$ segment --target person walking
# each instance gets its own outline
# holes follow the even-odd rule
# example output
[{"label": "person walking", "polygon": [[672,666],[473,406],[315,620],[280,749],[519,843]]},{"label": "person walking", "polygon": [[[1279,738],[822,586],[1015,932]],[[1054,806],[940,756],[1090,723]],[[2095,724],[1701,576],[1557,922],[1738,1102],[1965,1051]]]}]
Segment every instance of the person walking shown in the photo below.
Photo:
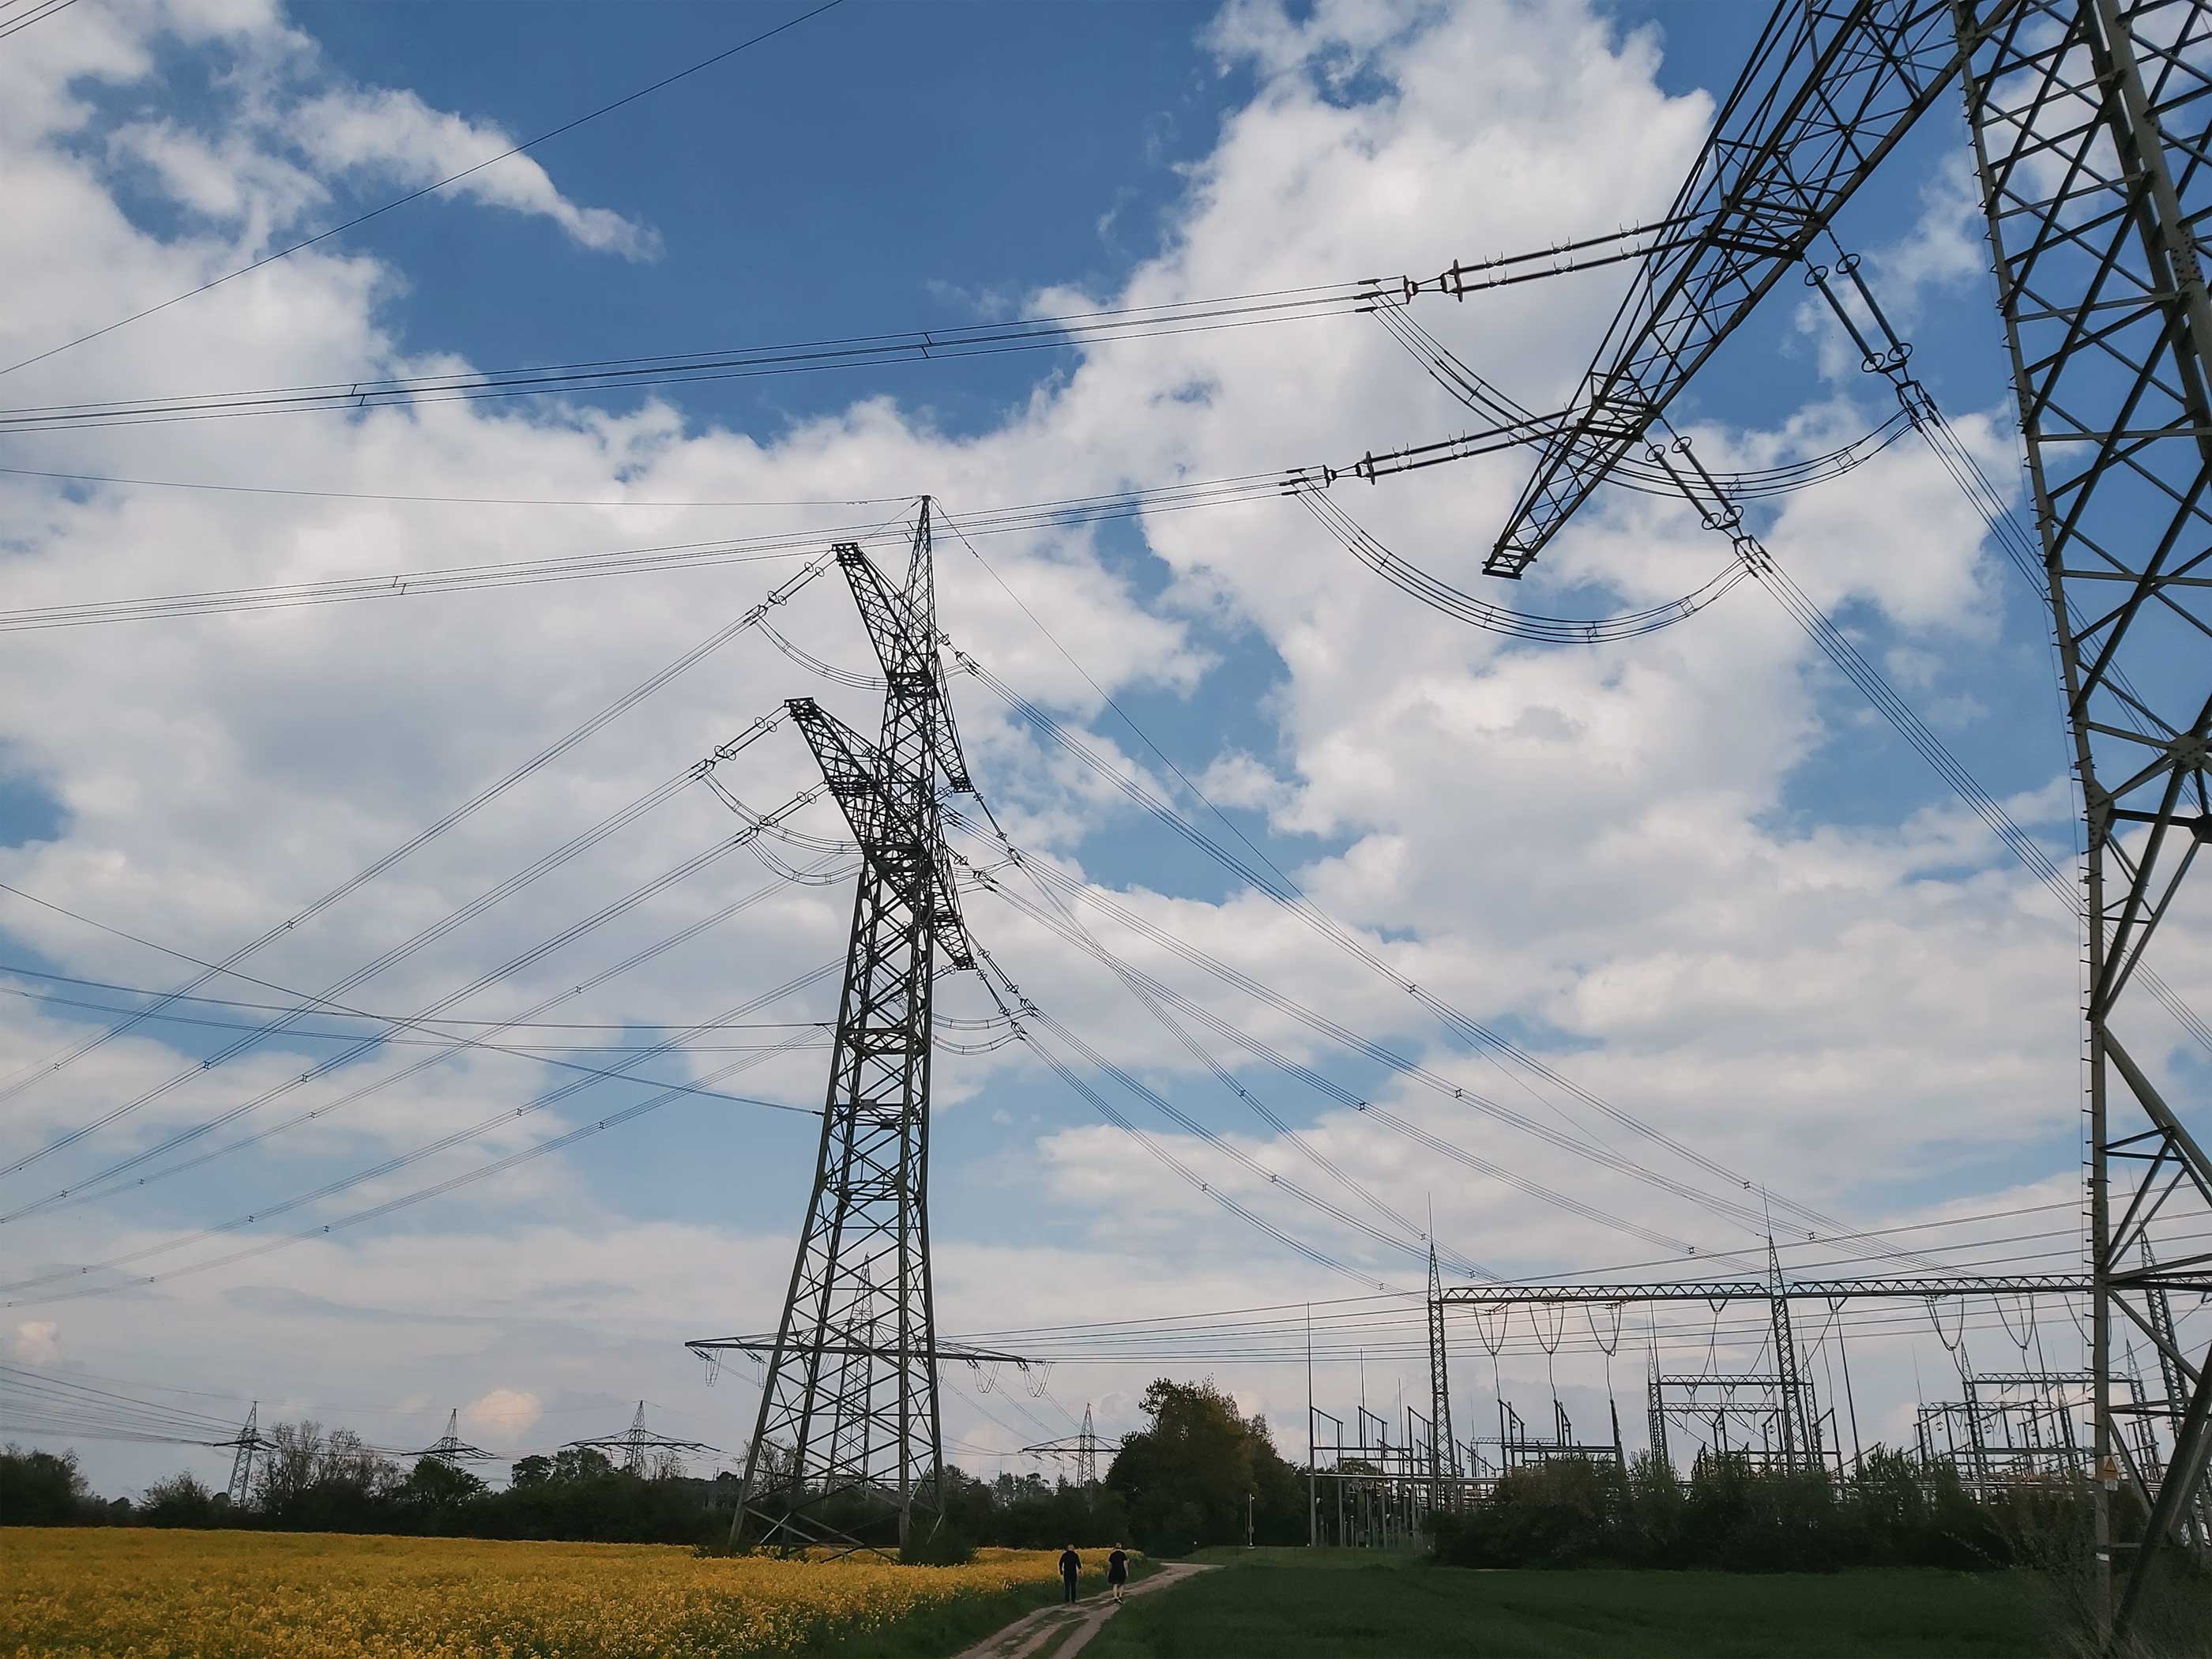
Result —
[{"label": "person walking", "polygon": [[1059,1566],[1063,1583],[1063,1603],[1072,1603],[1077,1601],[1077,1590],[1081,1568],[1081,1560],[1073,1546],[1070,1544],[1059,1557]]},{"label": "person walking", "polygon": [[1128,1577],[1128,1565],[1127,1554],[1117,1542],[1108,1557],[1107,1580],[1114,1601],[1118,1604],[1121,1601]]}]

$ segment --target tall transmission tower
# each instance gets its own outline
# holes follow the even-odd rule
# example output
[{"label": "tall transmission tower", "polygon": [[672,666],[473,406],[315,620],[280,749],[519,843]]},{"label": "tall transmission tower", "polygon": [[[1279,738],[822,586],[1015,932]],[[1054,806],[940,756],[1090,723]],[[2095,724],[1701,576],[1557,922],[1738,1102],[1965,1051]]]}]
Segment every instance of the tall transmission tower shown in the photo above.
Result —
[{"label": "tall transmission tower", "polygon": [[1440,1505],[1446,1486],[1458,1475],[1458,1457],[1450,1419],[1448,1348],[1443,1325],[1444,1308],[1438,1258],[1432,1231],[1429,1248],[1427,1307],[1432,1435],[1429,1473],[1432,1486],[1431,1506]]},{"label": "tall transmission tower", "polygon": [[233,1468],[227,1489],[228,1502],[234,1508],[244,1505],[250,1498],[252,1472],[255,1455],[267,1445],[258,1428],[258,1400],[251,1403],[247,1418],[233,1443],[235,1448]]},{"label": "tall transmission tower", "polygon": [[[2154,1296],[2205,1285],[2208,1254],[2184,1245],[2146,1266],[2136,1247],[2199,1231],[2212,1211],[2212,1164],[2154,1078],[2160,1055],[2139,1029],[2146,956],[2197,852],[2212,840],[2212,590],[2206,543],[2212,538],[2212,320],[2197,237],[2212,204],[2212,82],[2204,66],[2212,36],[2208,0],[1783,0],[1766,25],[1673,210],[1694,233],[1657,246],[1646,260],[1484,568],[1517,578],[1616,464],[1643,441],[1691,377],[1817,238],[1908,129],[1954,81],[1962,91],[1989,231],[2084,815],[2083,904],[2088,960],[2083,1010],[2098,1573],[2102,1613],[2115,1640],[2130,1622],[2160,1548],[2183,1534],[2212,1454],[2212,1358],[2185,1352],[2154,1316]],[[2187,1384],[2164,1468],[2142,1458],[2117,1423],[2125,1393],[2114,1370],[2115,1324],[2145,1337]],[[2116,1537],[2112,1499],[2125,1486],[2146,1515],[2140,1547]]]},{"label": "tall transmission tower", "polygon": [[872,743],[805,698],[788,702],[862,853],[815,1176],[750,1444],[732,1538],[785,1550],[905,1547],[917,1507],[941,1511],[943,1453],[927,1214],[927,1162],[933,981],[939,957],[957,969],[973,967],[939,817],[939,791],[971,788],[945,692],[935,617],[930,501],[922,500],[902,583],[892,584],[854,544],[835,548],[887,682],[878,740]]}]

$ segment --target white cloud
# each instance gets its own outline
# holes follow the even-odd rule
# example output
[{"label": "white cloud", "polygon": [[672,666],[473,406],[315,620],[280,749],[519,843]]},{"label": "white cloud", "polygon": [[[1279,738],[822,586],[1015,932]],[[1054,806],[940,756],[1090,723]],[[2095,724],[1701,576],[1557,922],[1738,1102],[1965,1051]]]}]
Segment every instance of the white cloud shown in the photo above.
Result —
[{"label": "white cloud", "polygon": [[53,1364],[60,1355],[60,1326],[58,1322],[48,1320],[28,1320],[16,1323],[12,1337],[11,1352],[15,1358],[27,1364],[43,1365]]},{"label": "white cloud", "polygon": [[[477,166],[511,148],[516,141],[498,127],[430,108],[413,92],[386,88],[330,92],[298,106],[288,123],[291,138],[324,169],[360,172],[403,185],[421,187]],[[659,233],[608,209],[578,206],[561,192],[541,165],[527,155],[510,155],[448,187],[452,192],[492,205],[550,218],[580,246],[636,261],[658,258],[661,246]]]},{"label": "white cloud", "polygon": [[462,1421],[472,1429],[487,1431],[511,1443],[527,1432],[543,1416],[543,1402],[536,1393],[502,1386],[490,1390],[462,1408]]}]

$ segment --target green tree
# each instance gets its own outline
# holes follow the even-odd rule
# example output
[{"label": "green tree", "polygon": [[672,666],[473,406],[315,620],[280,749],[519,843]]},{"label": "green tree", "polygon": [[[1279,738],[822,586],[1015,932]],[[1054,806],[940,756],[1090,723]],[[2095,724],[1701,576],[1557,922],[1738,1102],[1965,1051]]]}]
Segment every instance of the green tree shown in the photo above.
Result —
[{"label": "green tree", "polygon": [[514,1488],[526,1488],[544,1484],[551,1479],[554,1467],[552,1460],[542,1455],[532,1455],[525,1457],[512,1466],[509,1486]]},{"label": "green tree", "polygon": [[434,1510],[457,1510],[487,1492],[486,1483],[474,1474],[436,1457],[420,1457],[410,1474],[392,1494],[399,1502],[417,1509]]},{"label": "green tree", "polygon": [[1232,1398],[1209,1381],[1190,1385],[1160,1378],[1147,1389],[1141,1403],[1149,1426],[1126,1438],[1107,1477],[1106,1486],[1123,1498],[1135,1542],[1150,1554],[1181,1554],[1196,1547],[1244,1542],[1249,1501],[1255,1541],[1290,1543],[1304,1538],[1304,1504],[1297,1476],[1277,1453],[1263,1418],[1241,1416]]},{"label": "green tree", "polygon": [[147,1522],[155,1526],[204,1528],[216,1525],[228,1503],[189,1472],[181,1472],[149,1486],[137,1513]]},{"label": "green tree", "polygon": [[40,1450],[26,1451],[12,1443],[0,1452],[0,1524],[45,1525],[63,1524],[80,1520],[94,1503],[72,1451],[58,1455]]}]

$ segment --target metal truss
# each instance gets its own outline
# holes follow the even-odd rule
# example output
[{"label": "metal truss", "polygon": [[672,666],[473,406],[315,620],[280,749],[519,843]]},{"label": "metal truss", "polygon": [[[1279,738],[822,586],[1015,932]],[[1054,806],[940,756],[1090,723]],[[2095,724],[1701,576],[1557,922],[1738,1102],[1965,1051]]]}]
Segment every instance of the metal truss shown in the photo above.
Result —
[{"label": "metal truss", "polygon": [[1560,526],[1635,445],[1701,365],[1774,285],[1957,72],[1964,51],[1953,28],[1953,0],[1785,0],[1775,11],[1664,222],[1694,228],[1693,236],[1662,242],[1645,262],[1483,568],[1491,574],[1517,579]]},{"label": "metal truss", "polygon": [[[1446,1304],[1483,1308],[1516,1305],[1704,1302],[1717,1307],[1732,1300],[1814,1299],[1837,1303],[1856,1298],[1923,1299],[1964,1296],[2084,1296],[2091,1290],[2090,1280],[2079,1275],[1973,1275],[1781,1280],[1775,1283],[1753,1279],[1591,1282],[1588,1283],[1480,1284],[1443,1287],[1439,1298]],[[2212,1291],[2212,1278],[2201,1277],[2190,1286]]]},{"label": "metal truss", "polygon": [[[2108,1632],[2118,1641],[2138,1602],[2159,1546],[2183,1535],[2212,1461],[2212,1357],[2186,1350],[2159,1310],[2161,1293],[2202,1287],[2212,1256],[2197,1242],[2212,1212],[2212,1164],[2160,1085],[2160,1054],[2135,1029],[2130,989],[2197,854],[2212,837],[2212,401],[2206,382],[2212,315],[2202,266],[2203,227],[2212,210],[2212,21],[2206,0],[1784,0],[1773,14],[1700,156],[1484,568],[1517,578],[1954,77],[1961,84],[1991,245],[2085,817],[2085,1057],[2098,1558]],[[2163,1469],[2138,1456],[2117,1428],[2114,1321],[2150,1344],[2165,1379],[2174,1445]],[[2111,1501],[2124,1482],[2143,1514],[2145,1548],[2116,1536]],[[2143,1245],[2185,1241],[2148,1260]]]},{"label": "metal truss", "polygon": [[1789,1470],[1841,1468],[1840,1449],[1833,1437],[1833,1410],[1821,1411],[1798,1366],[1771,1373],[1665,1374],[1656,1370],[1656,1359],[1647,1380],[1647,1421],[1653,1454],[1671,1466],[1669,1420],[1679,1420],[1707,1427],[1711,1436],[1698,1457],[1709,1455],[1748,1468]]},{"label": "metal truss", "polygon": [[[2206,779],[2212,713],[2212,404],[2205,385],[2212,321],[2200,260],[2201,223],[2212,207],[2212,80],[2204,69],[2212,23],[2203,0],[2030,0],[1991,20],[1960,4],[1960,35],[1975,48],[1965,83],[2085,812],[2086,1022],[2098,1559],[2126,1566],[2110,1622],[2123,1631],[2140,1601],[2155,1553],[2197,1509],[2212,1440],[2212,1366],[2184,1351],[2156,1303],[2167,1290],[2195,1287],[2212,1259],[2200,1246],[2152,1260],[2144,1247],[2200,1230],[2212,1207],[2212,1166],[2153,1078],[2159,1054],[2139,1036],[2130,987],[2212,825]],[[2122,1436],[2112,1359],[2116,1316],[2152,1344],[2175,1402],[2173,1451],[2162,1471]],[[2147,1513],[2139,1546],[2117,1536],[2109,1500],[2123,1478]]]},{"label": "metal truss", "polygon": [[1429,1249],[1427,1316],[1429,1326],[1431,1443],[1432,1454],[1430,1474],[1439,1489],[1459,1474],[1457,1446],[1454,1439],[1450,1413],[1447,1344],[1444,1339],[1443,1291],[1437,1251],[1432,1237]]},{"label": "metal truss", "polygon": [[234,1464],[227,1489],[228,1501],[233,1507],[243,1506],[250,1498],[252,1470],[256,1454],[266,1448],[268,1443],[258,1429],[258,1400],[251,1403],[248,1416],[236,1437],[228,1443],[234,1447]]},{"label": "metal truss", "polygon": [[935,621],[930,502],[922,501],[902,583],[890,582],[854,544],[836,548],[886,682],[879,738],[872,743],[805,698],[788,703],[863,854],[815,1176],[781,1322],[772,1346],[732,1538],[781,1551],[903,1549],[918,1506],[941,1513],[944,1459],[927,1204],[933,987],[939,953],[956,968],[973,966],[939,823],[939,789],[969,787],[944,685]]}]

